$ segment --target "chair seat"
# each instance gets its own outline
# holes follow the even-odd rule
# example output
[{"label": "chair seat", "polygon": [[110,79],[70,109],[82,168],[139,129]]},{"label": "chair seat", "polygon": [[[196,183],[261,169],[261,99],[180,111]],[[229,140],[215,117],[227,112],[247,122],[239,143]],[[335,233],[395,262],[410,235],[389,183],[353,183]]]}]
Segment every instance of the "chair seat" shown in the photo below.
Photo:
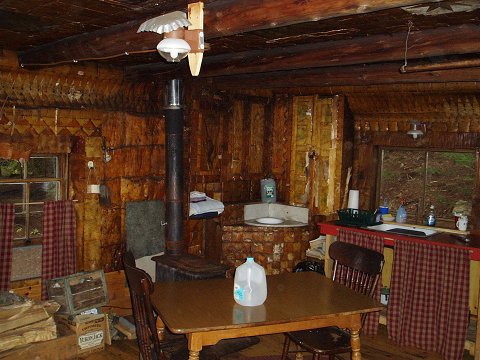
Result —
[{"label": "chair seat", "polygon": [[351,350],[350,343],[350,335],[348,332],[336,327],[327,327],[310,330],[307,330],[292,332],[286,334],[290,339],[290,340],[304,348],[307,351],[319,354],[332,354],[348,352]]}]

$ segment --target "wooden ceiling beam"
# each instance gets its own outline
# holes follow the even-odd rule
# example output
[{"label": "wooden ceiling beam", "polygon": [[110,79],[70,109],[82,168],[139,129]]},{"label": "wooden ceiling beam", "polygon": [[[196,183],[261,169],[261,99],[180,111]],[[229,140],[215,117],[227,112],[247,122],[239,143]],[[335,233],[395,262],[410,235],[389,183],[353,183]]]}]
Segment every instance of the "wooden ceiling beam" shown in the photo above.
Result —
[{"label": "wooden ceiling beam", "polygon": [[255,0],[235,0],[231,1],[217,1],[205,6],[205,31],[206,39],[237,34],[257,30],[273,28],[307,22],[316,21],[343,16],[354,15],[419,4],[440,2],[444,0],[423,1],[415,0],[307,0],[300,1],[294,0],[259,1]]},{"label": "wooden ceiling beam", "polygon": [[[209,57],[207,52],[204,59],[200,76],[205,77],[220,76],[226,74],[240,74],[255,73],[335,66],[344,66],[377,62],[385,62],[398,61],[398,68],[404,64],[406,34],[396,34],[391,36],[382,35],[338,41],[296,46],[289,48],[250,51]],[[414,32],[410,34],[407,55],[407,60],[462,54],[480,53],[480,26],[472,25],[461,25],[461,26]],[[172,65],[164,62],[152,64],[132,66],[125,69],[128,77],[140,77],[144,74],[150,76],[172,70]]]},{"label": "wooden ceiling beam", "polygon": [[[227,0],[213,2],[205,4],[204,25],[206,39],[263,29],[279,27],[293,24],[364,13],[424,3],[426,1],[418,0],[306,0],[300,2],[293,0],[281,0],[266,2],[260,2],[256,0]],[[32,64],[54,64],[76,60],[102,58],[154,49],[161,36],[154,33],[137,33],[138,26],[146,19],[132,21],[93,32],[71,37],[29,50],[20,54],[19,59],[21,64],[26,67]],[[152,17],[162,14],[152,14]],[[433,0],[433,3],[441,0]]]},{"label": "wooden ceiling beam", "polygon": [[[345,66],[311,69],[292,70],[287,76],[282,72],[272,72],[257,74],[234,75],[209,78],[209,84],[222,89],[277,88],[298,88],[304,94],[311,88],[332,88],[344,86],[358,86],[362,87],[376,85],[409,84],[428,83],[441,85],[444,92],[453,84],[466,83],[478,84],[480,80],[480,68],[443,70],[412,73],[399,73],[399,64],[393,63],[387,64],[377,64]],[[478,92],[478,86],[474,87]]]}]

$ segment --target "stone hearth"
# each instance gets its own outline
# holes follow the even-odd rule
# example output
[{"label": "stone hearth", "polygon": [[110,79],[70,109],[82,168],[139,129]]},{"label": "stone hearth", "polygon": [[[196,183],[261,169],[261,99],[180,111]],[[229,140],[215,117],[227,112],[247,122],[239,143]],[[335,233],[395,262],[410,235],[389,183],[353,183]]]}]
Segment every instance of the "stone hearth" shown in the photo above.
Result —
[{"label": "stone hearth", "polygon": [[222,263],[230,267],[235,268],[242,264],[248,256],[253,256],[256,262],[265,268],[267,275],[276,274],[289,271],[290,273],[297,263],[305,259],[305,253],[309,246],[309,242],[312,232],[310,226],[298,227],[278,227],[239,225],[224,225],[222,228]]}]

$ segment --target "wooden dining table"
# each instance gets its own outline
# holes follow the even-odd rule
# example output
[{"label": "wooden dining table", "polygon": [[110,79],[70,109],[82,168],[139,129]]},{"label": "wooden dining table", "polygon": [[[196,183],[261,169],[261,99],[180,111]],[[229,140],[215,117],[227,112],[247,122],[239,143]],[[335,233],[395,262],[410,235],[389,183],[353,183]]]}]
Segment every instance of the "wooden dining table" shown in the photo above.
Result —
[{"label": "wooden dining table", "polygon": [[350,329],[351,335],[352,359],[357,360],[361,359],[359,331],[361,327],[361,314],[381,310],[384,306],[378,301],[364,295],[359,294],[315,272],[299,272],[267,276],[267,298],[263,305],[252,307],[237,305],[233,297],[233,278],[156,283],[152,299],[153,306],[158,314],[157,326],[161,331],[165,326],[172,332],[178,334],[186,334],[188,340],[189,360],[198,360],[202,346],[212,345],[223,339],[262,335],[309,329],[333,325]]}]

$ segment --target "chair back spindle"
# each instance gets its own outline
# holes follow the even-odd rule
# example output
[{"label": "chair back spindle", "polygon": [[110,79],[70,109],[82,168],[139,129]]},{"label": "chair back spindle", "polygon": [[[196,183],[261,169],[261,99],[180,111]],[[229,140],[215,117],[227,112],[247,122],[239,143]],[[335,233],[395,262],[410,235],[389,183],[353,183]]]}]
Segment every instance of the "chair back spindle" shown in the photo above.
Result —
[{"label": "chair back spindle", "polygon": [[164,359],[157,333],[156,322],[156,315],[153,310],[150,297],[154,289],[152,281],[149,275],[144,271],[136,267],[133,254],[128,250],[123,257],[124,269],[129,287],[137,336],[138,346],[143,360],[151,360]]},{"label": "chair back spindle", "polygon": [[[329,257],[334,260],[333,267],[333,280],[359,293],[369,296],[374,296],[383,266],[384,260],[383,254],[352,244],[337,241],[330,245],[329,250]],[[302,349],[293,352],[304,351],[314,354],[313,359],[319,359],[319,355],[328,355],[331,360],[335,359],[335,354],[343,353],[351,351],[349,332],[337,327],[327,327],[310,330],[306,330],[286,333],[284,346],[281,360],[287,359],[287,355],[290,351],[290,342],[292,341]],[[365,320],[367,314],[362,314],[362,325]]]},{"label": "chair back spindle", "polygon": [[[332,279],[359,293],[372,297],[375,295],[377,284],[380,278],[384,262],[383,254],[377,252],[357,245],[341,242],[334,242],[329,249],[329,255],[334,261],[334,269]],[[366,318],[367,314],[361,314],[362,325]]]},{"label": "chair back spindle", "polygon": [[350,288],[355,291],[372,297],[380,277],[384,261],[383,255],[375,251],[352,244],[340,242],[334,242],[329,249],[329,255],[334,261],[333,275],[332,279]]}]

